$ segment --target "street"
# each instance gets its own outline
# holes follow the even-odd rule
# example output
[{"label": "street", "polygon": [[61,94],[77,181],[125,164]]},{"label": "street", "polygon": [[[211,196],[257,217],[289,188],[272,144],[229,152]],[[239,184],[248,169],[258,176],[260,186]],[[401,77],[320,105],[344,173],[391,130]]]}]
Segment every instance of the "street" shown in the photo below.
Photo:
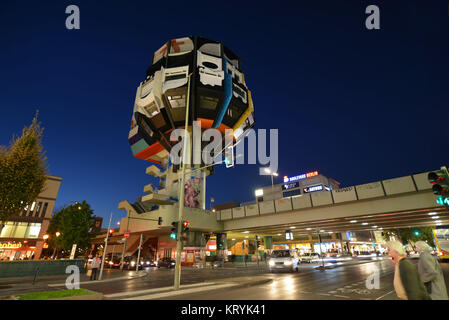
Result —
[{"label": "street", "polygon": [[[318,264],[302,264],[299,273],[280,272],[270,273],[263,267],[210,269],[201,269],[183,268],[181,279],[181,291],[175,292],[171,288],[173,284],[173,269],[149,270],[147,275],[136,279],[111,282],[95,282],[83,284],[80,287],[104,293],[106,299],[138,299],[151,300],[155,299],[196,300],[397,300],[393,285],[394,267],[389,258],[381,260],[372,261],[356,264],[344,264],[322,271],[315,269]],[[366,284],[367,278],[374,274],[376,268],[379,273],[379,288],[367,289]],[[264,283],[252,285],[239,285],[239,279],[262,279]],[[441,263],[445,274],[447,284],[449,288],[449,263]],[[417,259],[411,260],[416,263]]]}]

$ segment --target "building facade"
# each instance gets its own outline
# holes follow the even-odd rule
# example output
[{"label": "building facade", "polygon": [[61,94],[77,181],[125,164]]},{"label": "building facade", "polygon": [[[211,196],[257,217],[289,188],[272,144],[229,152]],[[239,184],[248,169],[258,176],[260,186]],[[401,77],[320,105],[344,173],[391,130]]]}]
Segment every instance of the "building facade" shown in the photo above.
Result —
[{"label": "building facade", "polygon": [[[326,190],[328,191],[339,188],[340,183],[333,179],[320,174],[318,171],[311,172],[289,177],[284,175],[282,183],[271,185],[255,190],[255,196],[258,201],[275,200],[287,197],[313,192]],[[246,205],[247,203],[242,204]]]},{"label": "building facade", "polygon": [[18,214],[10,218],[1,232],[0,237],[0,260],[6,260],[39,259],[44,247],[44,241],[43,237],[46,232],[50,222],[62,179],[62,178],[48,175],[44,188],[35,201]]}]

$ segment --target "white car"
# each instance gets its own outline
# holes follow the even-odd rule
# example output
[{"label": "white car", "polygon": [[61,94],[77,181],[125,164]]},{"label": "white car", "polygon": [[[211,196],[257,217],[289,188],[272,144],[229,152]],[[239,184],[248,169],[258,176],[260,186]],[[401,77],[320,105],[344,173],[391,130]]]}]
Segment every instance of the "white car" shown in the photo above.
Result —
[{"label": "white car", "polygon": [[300,261],[295,254],[290,252],[290,250],[274,250],[270,256],[268,261],[268,265],[270,272],[277,270],[286,270],[291,272],[295,271],[299,271],[299,265]]},{"label": "white car", "polygon": [[320,259],[320,255],[318,253],[312,252],[314,253],[306,253],[300,256],[300,260],[302,264],[304,262],[309,263],[316,262]]}]

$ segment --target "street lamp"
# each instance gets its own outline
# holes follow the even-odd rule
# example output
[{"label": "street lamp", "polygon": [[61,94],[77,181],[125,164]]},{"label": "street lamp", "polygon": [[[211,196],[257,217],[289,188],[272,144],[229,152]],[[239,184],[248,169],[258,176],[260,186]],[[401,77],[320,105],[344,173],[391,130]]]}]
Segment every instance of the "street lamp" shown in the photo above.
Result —
[{"label": "street lamp", "polygon": [[62,234],[59,232],[57,232],[55,233],[56,237],[58,237]]},{"label": "street lamp", "polygon": [[47,240],[49,237],[48,233],[47,235],[46,233],[43,237],[44,240]]}]

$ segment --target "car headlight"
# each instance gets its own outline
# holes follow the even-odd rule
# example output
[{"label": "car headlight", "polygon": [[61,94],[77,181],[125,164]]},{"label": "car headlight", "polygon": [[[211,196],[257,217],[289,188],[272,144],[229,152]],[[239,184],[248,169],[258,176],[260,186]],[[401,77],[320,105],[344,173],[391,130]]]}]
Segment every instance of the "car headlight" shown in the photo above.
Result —
[{"label": "car headlight", "polygon": [[108,263],[111,265],[115,264],[111,261]]},{"label": "car headlight", "polygon": [[175,265],[175,263],[173,262],[171,262],[171,265]]},{"label": "car headlight", "polygon": [[270,266],[274,266],[275,264],[275,262],[271,260],[270,259],[269,264]]},{"label": "car headlight", "polygon": [[133,266],[137,263],[134,261],[133,261],[131,262],[131,266]]},{"label": "car headlight", "polygon": [[290,260],[286,260],[288,261],[284,261],[284,265],[292,265],[292,261]]},{"label": "car headlight", "polygon": [[148,261],[147,260],[146,265],[149,265],[151,263]]}]

